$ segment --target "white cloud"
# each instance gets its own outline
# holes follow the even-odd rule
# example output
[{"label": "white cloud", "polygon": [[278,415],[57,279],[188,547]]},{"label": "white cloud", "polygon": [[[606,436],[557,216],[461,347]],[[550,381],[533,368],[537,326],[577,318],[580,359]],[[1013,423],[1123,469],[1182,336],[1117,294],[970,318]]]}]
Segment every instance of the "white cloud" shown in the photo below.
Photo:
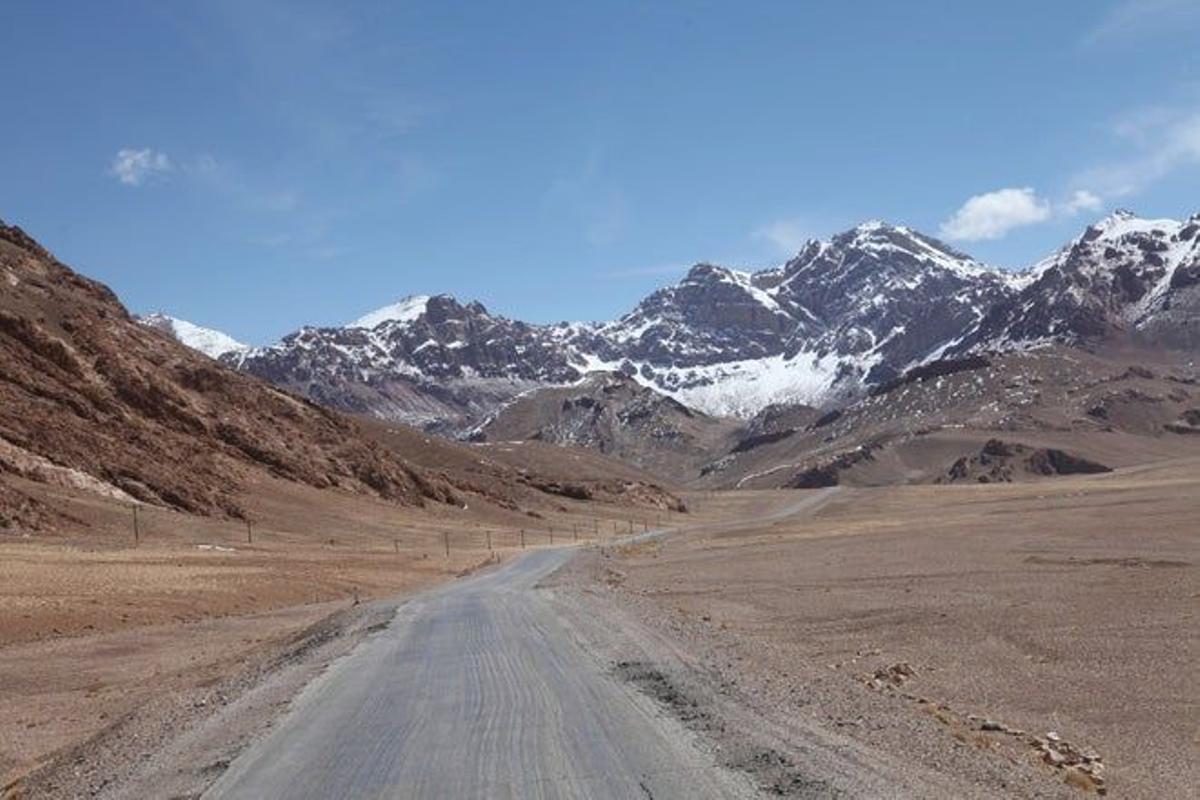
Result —
[{"label": "white cloud", "polygon": [[753,238],[769,243],[780,255],[791,256],[796,255],[813,236],[813,229],[807,220],[798,218],[776,220],[760,228],[753,233]]},{"label": "white cloud", "polygon": [[1067,201],[1060,206],[1061,210],[1065,213],[1073,216],[1085,211],[1090,212],[1098,212],[1103,206],[1103,199],[1096,194],[1087,190],[1075,190]]},{"label": "white cloud", "polygon": [[1019,188],[1006,188],[971,197],[939,228],[943,237],[950,240],[967,241],[989,240],[1001,238],[1013,229],[1046,221],[1051,217],[1052,212],[1050,204],[1038,197],[1031,187]]},{"label": "white cloud", "polygon": [[139,186],[152,177],[164,175],[174,168],[167,154],[147,148],[143,149],[123,148],[113,157],[109,173],[117,178],[122,184],[130,186]]},{"label": "white cloud", "polygon": [[1173,33],[1179,34],[1200,23],[1200,5],[1193,0],[1122,0],[1111,7],[1085,35],[1082,42],[1086,45],[1095,46],[1106,44],[1133,44],[1148,36]]}]

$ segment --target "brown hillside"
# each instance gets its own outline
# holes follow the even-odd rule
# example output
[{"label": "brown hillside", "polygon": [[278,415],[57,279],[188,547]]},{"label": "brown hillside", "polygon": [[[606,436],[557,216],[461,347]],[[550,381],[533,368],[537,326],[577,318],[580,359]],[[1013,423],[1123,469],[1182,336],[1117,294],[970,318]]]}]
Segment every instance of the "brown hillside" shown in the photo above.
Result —
[{"label": "brown hillside", "polygon": [[[0,472],[202,514],[242,516],[237,494],[252,474],[262,472],[318,488],[335,487],[411,505],[452,498],[452,489],[443,481],[430,479],[389,449],[360,435],[354,422],[229,369],[133,321],[111,290],[72,271],[18,228],[0,224],[0,468]],[[48,514],[11,485],[0,490],[0,524],[36,527]]]}]

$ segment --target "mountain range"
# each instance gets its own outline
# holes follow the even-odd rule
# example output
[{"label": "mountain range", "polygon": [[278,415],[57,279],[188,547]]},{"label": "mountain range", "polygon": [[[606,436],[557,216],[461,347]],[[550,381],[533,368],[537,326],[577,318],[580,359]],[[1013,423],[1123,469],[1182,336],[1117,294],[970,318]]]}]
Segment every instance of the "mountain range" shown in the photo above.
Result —
[{"label": "mountain range", "polygon": [[250,520],[265,512],[283,495],[289,508],[322,509],[341,500],[399,507],[446,508],[458,513],[470,507],[521,522],[540,509],[559,507],[566,496],[674,509],[680,502],[639,471],[601,457],[566,459],[559,448],[524,448],[517,452],[468,448],[397,425],[352,418],[293,395],[200,354],[239,351],[237,343],[216,333],[162,317],[142,318],[139,325],[109,288],[72,270],[20,228],[0,223],[0,409],[0,533],[44,531],[90,525],[106,513],[93,507],[98,497],[125,516],[129,507],[152,507],[201,516]]},{"label": "mountain range", "polygon": [[914,229],[872,220],[826,240],[810,240],[796,256],[777,268],[748,273],[702,262],[677,283],[654,292],[617,320],[595,323],[530,324],[494,314],[479,302],[463,303],[448,295],[408,297],[341,327],[305,327],[266,347],[248,348],[221,334],[158,314],[142,320],[228,364],[334,408],[461,435],[477,428],[517,397],[542,388],[574,384],[593,372],[618,372],[707,415],[749,417],[776,403],[801,403],[826,408],[845,404],[921,365],[945,358],[1053,344],[1092,347],[1142,344],[1192,351],[1200,342],[1200,213],[1184,221],[1142,218],[1121,210],[1095,223],[1048,258],[1021,272],[994,268]]}]

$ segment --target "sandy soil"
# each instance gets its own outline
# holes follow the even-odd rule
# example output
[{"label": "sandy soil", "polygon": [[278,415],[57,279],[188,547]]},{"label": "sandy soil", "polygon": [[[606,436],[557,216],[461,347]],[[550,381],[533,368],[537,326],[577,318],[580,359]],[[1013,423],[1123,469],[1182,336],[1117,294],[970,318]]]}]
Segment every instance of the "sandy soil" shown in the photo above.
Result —
[{"label": "sandy soil", "polygon": [[[1200,595],[1200,460],[1183,460],[1087,478],[1064,478],[1035,484],[835,490],[800,517],[778,516],[805,493],[772,491],[692,494],[687,515],[562,500],[537,518],[490,509],[416,511],[280,486],[258,487],[252,544],[243,525],[157,511],[142,512],[138,547],[132,547],[130,508],[82,494],[57,497],[91,531],[0,541],[0,699],[7,721],[0,729],[0,785],[21,797],[16,778],[34,771],[36,796],[68,796],[103,788],[106,795],[136,787],[202,785],[330,659],[350,648],[372,624],[370,597],[395,598],[519,551],[522,528],[528,548],[598,535],[607,546],[579,559],[553,580],[566,616],[608,633],[603,655],[624,663],[630,680],[674,701],[729,764],[757,776],[770,791],[795,796],[835,796],[839,786],[875,786],[877,796],[955,796],[1068,797],[1090,788],[1125,797],[1185,797],[1198,780],[1197,599]],[[1067,743],[1057,751],[1096,751],[1103,765],[1100,785],[1080,770],[1047,765],[1041,745],[1051,731]],[[664,540],[613,546],[611,539],[659,522],[687,529]],[[210,710],[240,706],[250,711],[216,718]]]},{"label": "sandy soil", "polygon": [[[135,714],[160,737],[176,728],[190,726],[191,700],[216,682],[272,671],[266,667],[313,627],[375,598],[396,598],[465,573],[528,548],[615,537],[654,524],[677,524],[696,515],[548,497],[537,517],[492,506],[464,509],[434,504],[422,510],[279,482],[261,481],[246,499],[253,523],[197,517],[144,506],[138,511],[138,541],[134,543],[132,506],[88,493],[24,482],[21,488],[62,509],[69,522],[54,533],[0,537],[0,723],[0,794],[33,770],[59,770],[55,785],[70,796],[73,784],[62,775],[80,770],[71,761],[80,757],[87,766],[79,779],[95,786],[94,767],[120,774],[119,758],[141,758],[141,751],[102,757],[115,763],[97,764],[79,748],[91,753]],[[256,681],[234,681],[221,702],[231,701]]]},{"label": "sandy soil", "polygon": [[[879,753],[974,787],[981,796],[1055,797],[1100,790],[1119,797],[1191,797],[1200,780],[1200,698],[1198,601],[1200,582],[1200,461],[1193,459],[1122,470],[1108,475],[1005,486],[911,487],[837,490],[815,514],[766,526],[686,533],[662,542],[614,549],[578,563],[557,582],[597,614],[624,614],[670,639],[710,698],[736,694],[740,711],[757,714],[763,731],[774,730],[776,747],[801,767],[812,731],[835,732]],[[1070,763],[1082,754],[1099,757],[1101,768],[1053,764],[1061,755]]]}]

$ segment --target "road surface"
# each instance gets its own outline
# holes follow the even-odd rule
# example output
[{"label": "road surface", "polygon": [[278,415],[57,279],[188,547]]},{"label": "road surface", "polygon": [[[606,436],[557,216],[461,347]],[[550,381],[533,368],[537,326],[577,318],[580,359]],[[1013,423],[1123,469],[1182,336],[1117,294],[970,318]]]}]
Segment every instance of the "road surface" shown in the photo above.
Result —
[{"label": "road surface", "polygon": [[454,798],[592,798],[607,800],[754,797],[748,777],[720,768],[693,743],[692,736],[634,688],[609,675],[605,667],[580,648],[534,585],[569,559],[572,549],[533,551],[499,568],[418,596],[401,607],[392,623],[308,686],[271,733],[244,752],[206,793],[205,798]]},{"label": "road surface", "polygon": [[[203,796],[211,799],[396,798],[504,799],[575,798],[602,800],[737,798],[758,796],[748,776],[718,767],[683,726],[581,648],[535,584],[564,564],[576,551],[571,548],[532,551],[497,569],[420,594],[402,605],[390,626],[358,647],[305,689],[272,732],[242,753]],[[756,527],[815,509],[837,490],[807,491],[784,506],[737,522],[692,526],[692,532],[731,531]],[[663,530],[631,537],[636,541],[666,535]]]}]

